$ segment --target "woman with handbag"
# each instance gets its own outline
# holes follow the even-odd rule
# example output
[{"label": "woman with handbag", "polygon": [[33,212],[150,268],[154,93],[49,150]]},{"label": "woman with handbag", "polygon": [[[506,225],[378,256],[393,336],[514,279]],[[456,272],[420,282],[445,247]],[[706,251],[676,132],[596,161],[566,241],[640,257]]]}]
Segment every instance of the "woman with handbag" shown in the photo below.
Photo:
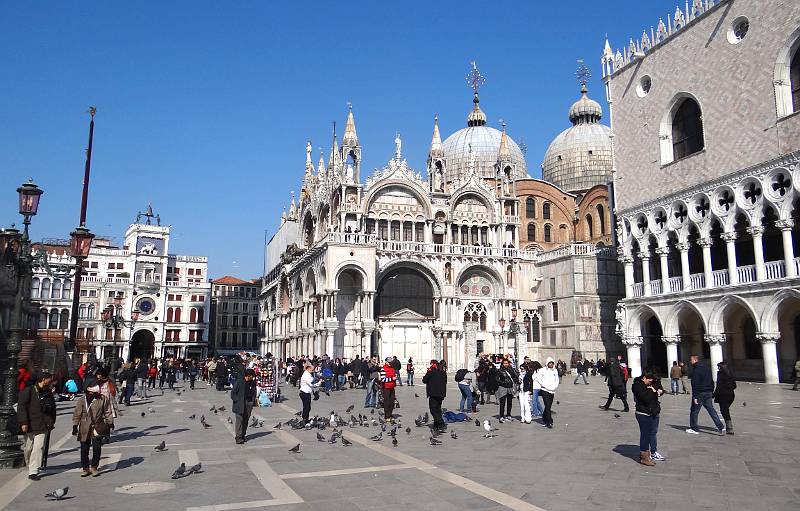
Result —
[{"label": "woman with handbag", "polygon": [[497,389],[495,394],[499,401],[499,422],[513,421],[511,414],[512,402],[518,388],[519,382],[519,376],[516,370],[512,366],[510,359],[504,358],[501,363],[501,365],[496,374],[496,379]]},{"label": "woman with handbag", "polygon": [[[73,415],[73,428],[72,432],[77,438],[81,445],[80,451],[82,471],[81,477],[91,476],[95,477],[99,475],[99,467],[103,438],[110,435],[111,429],[113,429],[113,413],[111,403],[107,397],[102,394],[99,386],[94,385],[87,388],[85,394],[77,401]],[[92,457],[90,463],[89,456],[90,447],[92,451]]]}]

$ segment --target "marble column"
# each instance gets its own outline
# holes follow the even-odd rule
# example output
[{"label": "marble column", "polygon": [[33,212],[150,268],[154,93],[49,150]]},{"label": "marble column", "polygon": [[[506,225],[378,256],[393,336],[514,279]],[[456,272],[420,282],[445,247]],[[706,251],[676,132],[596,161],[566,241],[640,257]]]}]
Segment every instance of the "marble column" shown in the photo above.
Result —
[{"label": "marble column", "polygon": [[709,288],[713,287],[713,268],[711,254],[712,239],[708,238],[700,238],[697,242],[702,249],[703,263],[703,270],[705,282],[705,288]]},{"label": "marble column", "polygon": [[683,288],[684,291],[687,291],[691,289],[690,269],[689,262],[689,248],[690,244],[688,243],[679,243],[675,246],[679,249],[681,264],[681,269]]},{"label": "marble column", "polygon": [[797,270],[794,263],[794,257],[792,231],[794,224],[794,220],[790,219],[775,222],[775,225],[781,230],[785,269],[785,273],[786,277],[791,278],[797,277]]},{"label": "marble column", "polygon": [[737,236],[737,232],[726,232],[721,234],[721,238],[726,242],[726,250],[728,263],[729,285],[738,285],[738,277],[736,256],[735,243]]},{"label": "marble column", "polygon": [[633,258],[629,256],[625,255],[620,257],[619,259],[624,265],[625,294],[626,298],[633,298],[634,272],[633,262]]},{"label": "marble column", "polygon": [[716,383],[717,375],[717,364],[723,361],[723,349],[722,345],[725,343],[726,339],[724,335],[719,334],[717,335],[705,335],[705,341],[710,345],[711,372],[713,379]]},{"label": "marble column", "polygon": [[756,281],[763,281],[765,278],[765,266],[764,259],[762,238],[764,230],[763,226],[755,226],[748,229],[748,231],[752,236],[754,255],[754,262],[756,278]]},{"label": "marble column", "polygon": [[626,346],[627,354],[627,362],[631,379],[642,375],[641,360],[641,346],[643,343],[643,338],[640,336],[626,336],[622,338],[622,343]]},{"label": "marble column", "polygon": [[678,354],[680,338],[677,336],[662,336],[662,340],[666,345],[667,351],[667,355],[668,371],[672,369],[673,363],[678,361]]},{"label": "marble column", "polygon": [[780,339],[780,333],[758,332],[756,335],[757,340],[761,343],[763,359],[765,384],[777,384],[780,382],[779,377],[779,363],[777,351],[777,344]]},{"label": "marble column", "polygon": [[660,247],[656,249],[656,251],[659,257],[662,285],[662,294],[665,294],[669,292],[669,267],[668,263],[669,247]]},{"label": "marble column", "polygon": [[643,282],[643,296],[648,297],[652,295],[650,283],[650,252],[642,252],[641,255],[642,268]]}]

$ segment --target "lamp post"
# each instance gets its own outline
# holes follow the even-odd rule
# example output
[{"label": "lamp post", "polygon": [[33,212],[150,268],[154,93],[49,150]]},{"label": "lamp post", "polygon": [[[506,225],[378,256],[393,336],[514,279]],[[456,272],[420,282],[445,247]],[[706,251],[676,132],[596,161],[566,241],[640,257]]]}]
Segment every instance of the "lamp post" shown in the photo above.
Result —
[{"label": "lamp post", "polygon": [[113,382],[116,378],[117,366],[117,361],[119,357],[117,353],[118,330],[127,326],[131,328],[131,334],[135,324],[138,320],[140,311],[136,306],[132,311],[130,321],[126,322],[122,312],[122,297],[116,296],[113,304],[109,304],[102,312],[102,318],[104,326],[108,329],[113,329],[112,342],[112,355],[113,359],[111,365]]}]

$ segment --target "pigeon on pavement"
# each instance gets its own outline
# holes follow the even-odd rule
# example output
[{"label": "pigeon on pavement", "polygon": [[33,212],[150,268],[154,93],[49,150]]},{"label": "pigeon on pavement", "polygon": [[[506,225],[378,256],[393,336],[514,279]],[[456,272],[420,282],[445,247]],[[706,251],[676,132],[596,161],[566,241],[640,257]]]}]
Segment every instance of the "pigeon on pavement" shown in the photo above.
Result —
[{"label": "pigeon on pavement", "polygon": [[432,436],[429,438],[430,444],[431,446],[442,445],[442,442],[436,439]]},{"label": "pigeon on pavement", "polygon": [[209,411],[216,413],[217,411],[217,410],[216,406],[212,406]]},{"label": "pigeon on pavement", "polygon": [[354,405],[349,406],[346,410],[346,413],[351,413],[353,410],[354,409]]},{"label": "pigeon on pavement", "polygon": [[375,441],[381,441],[383,432],[380,432],[380,433],[376,435],[371,437],[370,440]]},{"label": "pigeon on pavement", "polygon": [[44,495],[47,499],[62,500],[66,496],[69,490],[69,487],[64,487],[55,490],[51,492]]},{"label": "pigeon on pavement", "polygon": [[148,407],[147,410],[149,413],[154,413],[157,411],[154,408],[150,407]]},{"label": "pigeon on pavement", "polygon": [[156,448],[153,448],[157,451],[161,452],[167,450],[165,443],[165,441],[162,441],[161,443],[154,447]]},{"label": "pigeon on pavement", "polygon": [[289,448],[289,452],[298,453],[300,452],[300,444],[298,444],[290,449]]},{"label": "pigeon on pavement", "polygon": [[481,425],[479,420],[477,419],[476,418],[474,422],[476,427],[480,427],[480,425]]},{"label": "pigeon on pavement", "polygon": [[218,409],[218,411],[226,411],[226,407],[224,406],[220,406]]},{"label": "pigeon on pavement", "polygon": [[201,473],[202,471],[202,463],[198,462],[198,463],[190,467],[187,472],[187,475]]},{"label": "pigeon on pavement", "polygon": [[325,442],[326,440],[326,438],[318,432],[316,434],[316,439],[321,442]]},{"label": "pigeon on pavement", "polygon": [[143,411],[142,413],[141,411],[141,417],[143,417],[143,419],[146,415],[147,414]]},{"label": "pigeon on pavement", "polygon": [[232,424],[233,422],[232,418],[229,416],[227,419],[228,424]]},{"label": "pigeon on pavement", "polygon": [[280,423],[277,423],[274,427],[273,425],[273,429],[278,429],[279,431],[282,427],[282,423],[278,422]]},{"label": "pigeon on pavement", "polygon": [[191,419],[189,420],[194,420],[196,418],[196,414],[193,414],[187,418]]},{"label": "pigeon on pavement", "polygon": [[171,477],[173,479],[177,479],[185,476],[186,474],[186,468],[185,463],[181,463],[179,467],[174,471]]},{"label": "pigeon on pavement", "polygon": [[411,428],[410,427],[406,427],[405,431],[409,436],[411,432]]},{"label": "pigeon on pavement", "polygon": [[342,436],[341,439],[342,445],[345,446],[351,446],[352,444],[352,442],[351,442]]},{"label": "pigeon on pavement", "polygon": [[392,441],[392,445],[395,447],[399,446],[398,445],[398,441],[396,437],[393,437]]},{"label": "pigeon on pavement", "polygon": [[494,436],[493,433],[495,430],[491,425],[490,421],[488,419],[483,421],[483,427],[486,432],[485,437],[491,438]]},{"label": "pigeon on pavement", "polygon": [[455,430],[452,430],[450,435],[452,439],[456,439],[458,438]]}]

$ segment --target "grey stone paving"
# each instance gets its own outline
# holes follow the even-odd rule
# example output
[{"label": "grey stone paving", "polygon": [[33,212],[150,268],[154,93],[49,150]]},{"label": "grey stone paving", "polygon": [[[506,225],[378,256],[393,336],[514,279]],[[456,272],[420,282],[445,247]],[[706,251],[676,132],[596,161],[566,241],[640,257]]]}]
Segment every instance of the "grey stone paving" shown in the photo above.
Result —
[{"label": "grey stone paving", "polygon": [[[113,442],[103,450],[107,471],[97,478],[79,478],[77,442],[69,436],[71,404],[62,404],[47,475],[39,482],[29,483],[22,471],[0,471],[0,510],[78,509],[119,510],[163,509],[199,511],[278,508],[283,510],[340,509],[373,509],[386,501],[395,506],[443,510],[537,509],[556,510],[601,508],[638,509],[800,509],[800,456],[797,439],[800,432],[800,394],[787,387],[740,383],[733,411],[736,436],[717,437],[705,412],[701,412],[702,435],[687,436],[689,396],[664,396],[658,445],[669,460],[650,469],[638,465],[638,432],[633,415],[597,410],[607,391],[600,378],[591,379],[591,385],[573,385],[566,377],[558,394],[554,430],[517,423],[500,425],[497,438],[485,439],[473,423],[450,426],[460,435],[457,441],[443,435],[444,446],[430,447],[426,429],[414,427],[412,419],[426,410],[423,386],[398,388],[401,422],[412,427],[412,435],[401,432],[397,449],[387,439],[380,443],[366,441],[378,428],[346,428],[344,435],[353,441],[353,447],[317,443],[313,432],[274,431],[273,424],[290,419],[300,403],[293,388],[285,390],[289,398],[283,405],[255,411],[267,420],[263,429],[250,429],[250,441],[244,446],[235,446],[227,419],[230,412],[210,413],[211,404],[231,406],[228,394],[204,387],[178,395],[169,392],[134,405],[118,420]],[[349,390],[315,401],[313,413],[325,414],[355,404],[355,413],[363,413],[363,391]],[[206,472],[172,482],[169,476],[180,461],[202,461]],[[68,484],[71,498],[58,504],[44,500],[43,493]],[[205,431],[187,416],[204,414],[213,427]],[[445,405],[456,409],[459,394],[452,384]],[[481,419],[497,414],[496,405],[485,405],[476,416]],[[152,447],[165,439],[170,450],[157,454]],[[297,441],[303,443],[299,455],[286,452]],[[151,405],[157,413],[139,416]]]}]

